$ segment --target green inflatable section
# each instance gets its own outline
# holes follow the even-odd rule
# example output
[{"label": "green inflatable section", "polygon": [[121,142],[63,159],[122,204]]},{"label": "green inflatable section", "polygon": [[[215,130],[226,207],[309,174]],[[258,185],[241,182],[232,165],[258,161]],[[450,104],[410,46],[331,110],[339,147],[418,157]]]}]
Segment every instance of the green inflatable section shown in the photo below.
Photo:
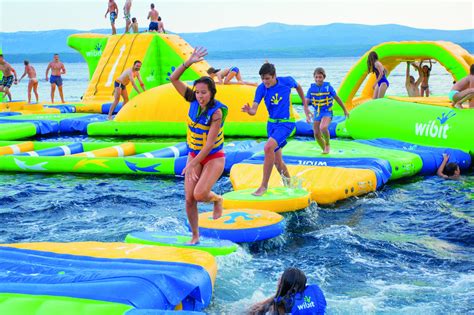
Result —
[{"label": "green inflatable section", "polygon": [[0,293],[0,314],[45,315],[63,314],[72,315],[122,315],[133,308],[132,306],[123,304],[85,299],[58,296],[36,295],[32,295],[8,293]]},{"label": "green inflatable section", "polygon": [[38,133],[35,125],[33,123],[29,123],[25,122],[26,123],[8,123],[0,124],[0,140],[12,140],[26,138],[34,136]]},{"label": "green inflatable section", "polygon": [[474,110],[462,110],[438,106],[419,104],[388,99],[377,99],[360,105],[351,111],[350,119],[345,123],[351,136],[356,139],[390,138],[428,146],[456,148],[474,153],[474,133],[472,129],[474,124]]},{"label": "green inflatable section", "polygon": [[[396,67],[399,63],[407,60],[422,59],[431,59],[439,61],[442,66],[453,76],[454,80],[459,80],[468,75],[468,69],[469,65],[466,66],[466,60],[463,60],[463,55],[468,53],[461,47],[452,43],[446,42],[421,42],[392,42],[384,43],[374,47],[363,56],[352,68],[347,74],[338,91],[338,95],[345,103],[352,100],[361,85],[364,81],[368,74],[367,63],[367,58],[370,51],[376,51],[379,58],[389,72]],[[339,115],[343,111],[335,105],[334,113]]]},{"label": "green inflatable section", "polygon": [[93,74],[96,69],[103,52],[107,44],[108,40],[108,36],[104,35],[96,34],[86,34],[90,36],[86,38],[73,36],[69,36],[67,40],[67,45],[72,48],[76,49],[84,58],[88,66],[89,72],[89,79],[91,79]]},{"label": "green inflatable section", "polygon": [[[109,121],[111,122],[97,122],[89,124],[87,130],[87,134],[94,136],[127,136],[131,135],[142,136],[186,136],[187,130],[187,122],[119,122]],[[224,132],[225,136],[254,137],[266,137],[266,122],[226,122],[224,126]]]},{"label": "green inflatable section", "polygon": [[321,149],[315,141],[296,141],[294,140],[289,142],[283,151],[283,156],[294,156],[328,158],[336,159],[351,158],[378,158],[386,160],[390,163],[392,169],[391,180],[412,176],[418,173],[422,167],[422,159],[416,154],[402,151],[380,148],[352,141],[330,140],[331,150],[330,154],[322,154]]}]

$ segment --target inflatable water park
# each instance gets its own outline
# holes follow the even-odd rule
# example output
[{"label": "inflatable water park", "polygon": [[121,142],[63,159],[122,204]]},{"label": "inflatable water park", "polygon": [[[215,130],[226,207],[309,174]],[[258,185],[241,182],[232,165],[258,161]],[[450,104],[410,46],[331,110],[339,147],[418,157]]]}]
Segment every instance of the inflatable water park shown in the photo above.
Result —
[{"label": "inflatable water park", "polygon": [[[313,207],[329,207],[342,202],[350,203],[369,194],[375,194],[386,186],[406,178],[435,175],[446,153],[462,172],[471,169],[474,152],[474,110],[453,108],[447,95],[424,97],[389,96],[379,99],[372,98],[375,75],[367,72],[368,51],[352,67],[339,87],[338,94],[351,112],[347,120],[338,106],[334,107],[334,118],[330,125],[331,153],[323,154],[313,137],[312,125],[306,122],[298,96],[292,98],[291,118],[296,120],[296,132],[283,151],[283,158],[292,177],[289,186],[274,169],[270,178],[268,191],[262,196],[252,195],[262,180],[268,113],[263,105],[254,117],[241,111],[243,104],[252,103],[257,87],[249,85],[217,85],[218,99],[229,107],[224,127],[226,159],[223,176],[229,179],[233,190],[223,192],[223,215],[215,221],[211,212],[200,212],[199,219],[200,243],[190,246],[190,234],[161,230],[137,230],[124,236],[121,242],[96,241],[78,242],[16,242],[0,244],[0,314],[55,314],[54,310],[61,309],[67,314],[169,314],[172,309],[187,314],[202,314],[211,303],[221,258],[234,255],[246,244],[261,243],[284,235],[292,215]],[[150,177],[180,177],[188,159],[186,140],[188,104],[170,82],[170,76],[195,50],[178,35],[151,33],[126,34],[110,36],[86,33],[69,36],[67,44],[81,54],[87,64],[90,81],[80,102],[60,104],[41,103],[29,104],[25,101],[3,101],[0,105],[0,171],[21,176],[67,174],[71,176],[128,176],[138,180]],[[415,60],[434,60],[457,81],[467,76],[474,57],[459,45],[441,41],[385,42],[372,48],[389,73],[400,64]],[[114,80],[136,60],[143,61],[140,73],[147,90],[139,95],[128,85],[130,100],[125,106],[117,105],[113,121],[106,120],[113,99]],[[205,75],[211,65],[205,60],[188,67],[181,78],[189,83]],[[105,141],[88,141],[87,137],[107,137]]]}]

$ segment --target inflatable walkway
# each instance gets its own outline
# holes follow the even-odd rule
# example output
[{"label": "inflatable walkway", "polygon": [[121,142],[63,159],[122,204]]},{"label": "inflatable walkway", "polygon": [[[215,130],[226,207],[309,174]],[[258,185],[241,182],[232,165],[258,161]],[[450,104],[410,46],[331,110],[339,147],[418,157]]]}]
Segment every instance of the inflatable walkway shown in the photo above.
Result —
[{"label": "inflatable walkway", "polygon": [[[2,314],[45,314],[41,307],[47,307],[51,309],[60,305],[62,310],[71,309],[67,314],[77,314],[89,309],[96,314],[105,314],[105,310],[110,310],[115,314],[121,314],[130,309],[166,310],[181,309],[198,311],[209,305],[217,270],[216,262],[213,256],[205,252],[189,249],[119,243],[81,242],[83,243],[25,243],[0,245],[0,310]],[[29,303],[19,304],[20,299]]]}]

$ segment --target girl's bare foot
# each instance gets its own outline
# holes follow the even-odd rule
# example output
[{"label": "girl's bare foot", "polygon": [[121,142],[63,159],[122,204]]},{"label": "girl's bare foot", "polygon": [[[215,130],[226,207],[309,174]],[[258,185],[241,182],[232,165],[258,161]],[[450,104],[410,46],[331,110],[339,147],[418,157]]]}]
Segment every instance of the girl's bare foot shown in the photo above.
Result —
[{"label": "girl's bare foot", "polygon": [[189,243],[187,244],[191,245],[194,245],[199,243],[199,235],[195,236],[193,234],[193,236]]},{"label": "girl's bare foot", "polygon": [[262,196],[267,191],[267,187],[262,186],[260,187],[256,190],[256,191],[252,193],[252,195],[257,196]]},{"label": "girl's bare foot", "polygon": [[219,196],[219,199],[216,201],[214,201],[213,214],[213,219],[215,220],[219,219],[222,215],[223,209],[223,200],[222,196]]},{"label": "girl's bare foot", "polygon": [[323,154],[329,154],[330,150],[330,149],[329,145],[326,145],[322,153]]}]

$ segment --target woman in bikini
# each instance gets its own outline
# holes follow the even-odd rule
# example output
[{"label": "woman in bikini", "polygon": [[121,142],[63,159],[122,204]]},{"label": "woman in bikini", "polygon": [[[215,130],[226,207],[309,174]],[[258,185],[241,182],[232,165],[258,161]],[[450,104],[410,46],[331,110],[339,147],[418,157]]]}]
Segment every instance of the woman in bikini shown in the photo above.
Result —
[{"label": "woman in bikini", "polygon": [[197,202],[210,202],[214,203],[213,218],[218,219],[222,214],[222,196],[210,191],[223,172],[225,163],[225,155],[223,149],[224,138],[223,129],[224,122],[228,111],[227,106],[215,99],[216,89],[214,80],[209,77],[202,77],[194,82],[193,89],[189,88],[186,84],[179,80],[184,71],[194,63],[202,61],[207,54],[206,50],[198,47],[189,58],[171,74],[170,80],[175,88],[190,104],[188,115],[187,145],[189,154],[186,166],[183,172],[185,179],[186,212],[192,232],[191,244],[199,243],[198,211]]},{"label": "woman in bikini", "polygon": [[236,85],[237,84],[240,84],[257,86],[257,84],[255,83],[247,82],[243,81],[241,75],[240,71],[238,67],[232,66],[234,67],[223,69],[216,69],[212,67],[210,67],[207,71],[207,72],[212,79],[213,79],[217,78],[218,82],[218,84],[234,84],[236,83],[230,82],[234,77],[237,81]]},{"label": "woman in bikini", "polygon": [[389,83],[386,77],[387,72],[385,68],[382,63],[378,60],[378,56],[375,51],[371,51],[368,56],[367,63],[369,73],[374,73],[376,76],[376,81],[373,86],[374,92],[372,99],[383,98],[388,87],[389,87]]},{"label": "woman in bikini", "polygon": [[421,75],[422,76],[422,80],[420,88],[421,92],[421,97],[425,96],[429,98],[430,93],[429,84],[429,79],[432,68],[432,62],[433,61],[429,60],[430,66],[426,65],[422,65],[423,61],[420,62],[419,68],[421,68],[420,76]]}]

